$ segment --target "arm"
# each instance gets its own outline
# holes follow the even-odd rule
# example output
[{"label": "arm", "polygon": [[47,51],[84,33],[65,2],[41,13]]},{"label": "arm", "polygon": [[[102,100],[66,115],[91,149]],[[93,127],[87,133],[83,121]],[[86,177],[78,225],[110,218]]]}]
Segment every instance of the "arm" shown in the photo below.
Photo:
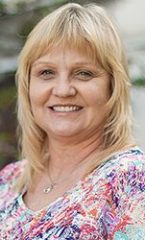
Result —
[{"label": "arm", "polygon": [[140,158],[142,159],[138,159],[131,161],[125,158],[122,160],[120,162],[113,171],[108,174],[108,183],[111,189],[110,194],[108,197],[108,202],[102,212],[101,219],[106,230],[107,234],[107,240],[141,240],[145,239],[145,158],[144,156]]}]

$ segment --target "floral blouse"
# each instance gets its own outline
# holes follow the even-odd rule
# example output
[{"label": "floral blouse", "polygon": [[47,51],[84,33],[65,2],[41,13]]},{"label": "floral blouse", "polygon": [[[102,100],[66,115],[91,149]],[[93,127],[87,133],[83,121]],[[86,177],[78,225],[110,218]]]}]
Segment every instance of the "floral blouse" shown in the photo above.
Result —
[{"label": "floral blouse", "polygon": [[97,168],[84,179],[80,181],[71,189],[45,208],[35,212],[27,208],[23,200],[23,192],[18,193],[13,191],[12,185],[23,170],[24,163],[21,161],[7,165],[0,173],[0,240],[36,240],[40,239],[47,240],[47,239],[54,240],[58,239],[63,240],[145,240],[145,154],[137,147],[114,155],[104,163]]}]

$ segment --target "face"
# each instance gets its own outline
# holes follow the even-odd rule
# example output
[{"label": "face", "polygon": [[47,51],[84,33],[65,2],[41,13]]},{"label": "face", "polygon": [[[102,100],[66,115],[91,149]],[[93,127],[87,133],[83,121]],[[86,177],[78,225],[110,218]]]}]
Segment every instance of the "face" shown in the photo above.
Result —
[{"label": "face", "polygon": [[64,48],[56,48],[45,55],[36,60],[32,65],[30,77],[30,99],[33,116],[37,124],[42,129],[48,134],[49,138],[57,137],[66,138],[71,138],[76,137],[77,139],[86,137],[97,134],[103,128],[106,111],[106,103],[109,98],[109,77],[105,70],[100,67],[99,64],[92,59],[91,55],[84,51],[84,53],[78,51],[74,49]]}]

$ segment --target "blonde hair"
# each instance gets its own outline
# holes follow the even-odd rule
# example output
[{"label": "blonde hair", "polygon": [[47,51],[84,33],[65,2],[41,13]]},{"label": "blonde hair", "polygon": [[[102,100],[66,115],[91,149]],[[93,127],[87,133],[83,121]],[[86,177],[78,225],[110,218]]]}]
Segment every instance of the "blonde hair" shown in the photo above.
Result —
[{"label": "blonde hair", "polygon": [[[33,173],[43,169],[43,164],[44,156],[46,153],[47,137],[44,131],[36,124],[31,111],[29,96],[29,90],[30,72],[33,62],[55,46],[61,45],[67,45],[79,50],[84,49],[86,44],[90,47],[92,54],[99,62],[102,66],[111,76],[111,96],[107,104],[109,110],[106,123],[104,127],[104,147],[105,149],[100,156],[99,164],[110,154],[122,148],[131,142],[132,137],[131,132],[131,117],[129,93],[129,81],[126,61],[123,50],[122,43],[118,34],[116,27],[112,22],[106,13],[104,9],[94,4],[91,4],[83,6],[73,3],[64,5],[47,16],[39,22],[29,35],[25,45],[20,55],[17,73],[18,97],[18,117],[20,133],[20,143],[22,151],[22,157],[28,160],[19,185],[20,190],[24,185],[32,183]],[[98,159],[93,164],[90,170],[98,165]]]}]

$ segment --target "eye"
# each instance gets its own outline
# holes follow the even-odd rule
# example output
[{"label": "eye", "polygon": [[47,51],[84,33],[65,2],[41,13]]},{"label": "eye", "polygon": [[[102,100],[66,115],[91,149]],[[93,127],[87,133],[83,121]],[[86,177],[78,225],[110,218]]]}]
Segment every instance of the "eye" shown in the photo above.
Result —
[{"label": "eye", "polygon": [[54,75],[54,71],[50,69],[47,69],[43,70],[40,72],[40,76],[44,79],[49,79],[53,77]]},{"label": "eye", "polygon": [[81,80],[87,80],[85,81],[90,80],[94,77],[94,73],[90,71],[85,70],[81,70],[75,73],[75,77]]}]

